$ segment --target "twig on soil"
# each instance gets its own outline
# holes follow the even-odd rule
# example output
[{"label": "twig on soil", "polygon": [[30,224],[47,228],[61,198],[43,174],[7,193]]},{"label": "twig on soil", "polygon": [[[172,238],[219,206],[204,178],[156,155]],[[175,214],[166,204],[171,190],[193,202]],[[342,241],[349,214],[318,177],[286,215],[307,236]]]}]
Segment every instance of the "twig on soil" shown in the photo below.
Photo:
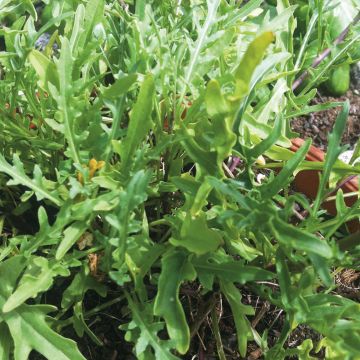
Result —
[{"label": "twig on soil", "polygon": [[206,351],[207,351],[207,349],[204,343],[202,338],[198,332],[196,333],[199,340],[201,344],[203,350]]},{"label": "twig on soil", "polygon": [[271,329],[278,319],[283,312],[283,309],[281,309],[278,313],[274,320],[272,322],[269,326],[269,330]]},{"label": "twig on soil", "polygon": [[197,331],[197,336],[199,340],[200,343],[198,353],[199,360],[206,360],[206,356],[205,352],[207,352],[207,349],[203,341],[203,336],[204,338],[206,326],[204,324],[199,331],[198,333]]},{"label": "twig on soil", "polygon": [[256,328],[256,327],[259,322],[264,316],[269,309],[270,307],[270,305],[268,301],[265,301],[262,306],[260,310],[253,320],[251,324],[252,328]]},{"label": "twig on soil", "polygon": [[118,354],[117,350],[114,350],[113,354],[111,358],[111,360],[116,360],[118,358]]},{"label": "twig on soil", "polygon": [[234,174],[233,173],[229,168],[223,161],[223,168],[228,176],[231,178],[235,178]]},{"label": "twig on soil", "polygon": [[280,287],[280,286],[279,284],[267,281],[258,281],[255,283],[259,284],[263,284],[272,286],[276,287]]},{"label": "twig on soil", "polygon": [[215,295],[213,295],[210,299],[205,305],[204,311],[198,315],[194,322],[191,326],[190,331],[190,339],[191,339],[198,333],[199,329],[202,324],[206,319],[214,307],[216,303],[217,300]]}]

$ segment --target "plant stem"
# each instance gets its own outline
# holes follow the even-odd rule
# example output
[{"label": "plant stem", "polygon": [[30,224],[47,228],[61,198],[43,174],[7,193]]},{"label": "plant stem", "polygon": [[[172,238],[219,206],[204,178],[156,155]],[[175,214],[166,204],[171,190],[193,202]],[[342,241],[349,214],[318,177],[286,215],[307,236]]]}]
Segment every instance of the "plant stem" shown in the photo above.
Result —
[{"label": "plant stem", "polygon": [[[343,186],[350,182],[350,181],[354,179],[359,175],[352,175],[341,182],[334,188],[336,189],[331,190],[329,193],[325,194],[325,195],[322,201],[329,201],[329,197],[331,197],[332,195],[336,195],[334,197],[336,198],[337,191],[342,188],[343,188]],[[345,193],[344,196],[346,195]],[[348,194],[347,196],[349,196]]]},{"label": "plant stem", "polygon": [[[357,23],[360,19],[360,12],[359,12],[351,24],[348,25],[334,41],[333,45],[336,46],[343,42],[347,35],[351,27]],[[315,59],[311,65],[311,68],[316,68],[320,65],[323,60],[331,54],[331,48],[327,48]],[[309,70],[305,70],[300,76],[299,78],[295,80],[292,86],[292,91],[295,91],[303,82],[308,76],[309,74]]]},{"label": "plant stem", "polygon": [[210,299],[205,305],[205,308],[203,312],[199,315],[197,317],[191,327],[190,334],[190,338],[192,339],[199,330],[200,327],[203,323],[216,304],[217,299],[215,295],[213,295]]},{"label": "plant stem", "polygon": [[[359,196],[359,192],[357,190],[356,192],[352,192],[346,193],[343,194],[344,199],[347,198],[357,197]],[[336,195],[332,196],[330,196],[324,199],[323,202],[328,202],[336,200]]]},{"label": "plant stem", "polygon": [[96,314],[97,313],[107,308],[120,302],[125,299],[125,295],[122,295],[105,303],[95,307],[84,314],[84,318],[86,318]]},{"label": "plant stem", "polygon": [[168,225],[169,227],[169,223],[168,220],[164,219],[160,219],[156,220],[152,222],[149,223],[149,227],[152,227],[162,225]]},{"label": "plant stem", "polygon": [[216,344],[218,355],[220,360],[226,360],[226,356],[224,352],[223,346],[220,333],[218,322],[218,318],[216,310],[216,307],[213,307],[211,312],[212,326],[213,332],[215,336]]},{"label": "plant stem", "polygon": [[[120,302],[125,299],[125,295],[121,295],[123,296],[118,297],[98,306],[97,306],[85,313],[84,314],[84,319],[88,318],[105,309],[111,306]],[[58,326],[61,329],[70,325],[73,323],[73,316],[70,317],[65,320],[61,321]]]}]

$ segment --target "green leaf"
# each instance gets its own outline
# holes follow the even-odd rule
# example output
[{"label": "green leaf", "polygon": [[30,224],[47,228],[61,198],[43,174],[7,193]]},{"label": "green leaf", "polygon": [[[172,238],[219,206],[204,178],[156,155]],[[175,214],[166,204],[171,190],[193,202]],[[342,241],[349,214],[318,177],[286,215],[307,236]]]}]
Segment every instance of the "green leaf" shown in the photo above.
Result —
[{"label": "green leaf", "polygon": [[216,151],[208,151],[199,145],[194,136],[187,131],[184,127],[182,132],[184,132],[186,139],[181,142],[183,146],[190,158],[200,166],[202,171],[206,174],[221,176],[222,172],[218,164],[218,157]]},{"label": "green leaf", "polygon": [[129,74],[129,75],[121,77],[115,81],[112,85],[104,89],[102,92],[103,97],[106,99],[114,100],[114,99],[118,98],[127,92],[130,88],[137,80],[138,77],[137,74]]},{"label": "green leaf", "polygon": [[74,307],[73,324],[74,328],[76,332],[79,337],[83,337],[84,333],[86,333],[91,340],[98,346],[102,346],[104,345],[102,341],[92,332],[86,323],[84,318],[82,302],[77,302]]},{"label": "green leaf", "polygon": [[260,189],[261,193],[264,199],[270,198],[274,196],[283,188],[289,183],[291,177],[298,166],[305,157],[310,147],[310,140],[308,139],[304,144],[294,155],[286,164],[278,175],[270,182],[264,185]]},{"label": "green leaf", "polygon": [[228,104],[221,91],[220,84],[215,80],[211,80],[208,84],[206,89],[205,102],[207,111],[210,117],[225,116],[229,114],[230,108]]},{"label": "green leaf", "polygon": [[20,184],[27,187],[32,190],[37,194],[39,199],[45,198],[53,202],[55,205],[60,206],[63,202],[54,194],[45,189],[43,184],[30,178],[26,175],[22,164],[17,154],[14,154],[13,162],[15,163],[12,167],[0,153],[0,172],[6,173],[8,175],[12,178],[9,183],[9,185],[16,185]]},{"label": "green leaf", "polygon": [[276,119],[275,122],[273,130],[270,135],[252,148],[248,150],[244,151],[248,159],[257,159],[259,156],[264,154],[269,148],[275,144],[281,135],[282,125],[283,121],[283,117],[279,115]]},{"label": "green leaf", "polygon": [[161,316],[165,319],[170,339],[174,341],[177,351],[181,354],[185,354],[188,350],[190,343],[190,333],[183,308],[179,299],[179,290],[181,283],[187,280],[194,280],[196,276],[196,272],[188,259],[188,255],[186,253],[177,251],[170,251],[162,257],[162,271],[159,279],[158,292],[155,300],[154,309],[154,315]]},{"label": "green leaf", "polygon": [[153,76],[149,74],[145,78],[140,90],[137,101],[132,110],[128,127],[127,134],[121,145],[121,156],[123,168],[127,168],[134,154],[135,150],[144,139],[151,127],[152,123],[151,118],[151,114],[153,106],[153,99],[155,88]]},{"label": "green leaf", "polygon": [[6,360],[11,358],[10,355],[11,346],[12,342],[11,335],[7,326],[4,322],[0,322],[0,359],[2,360]]},{"label": "green leaf", "polygon": [[109,176],[96,176],[91,179],[92,182],[98,185],[103,188],[111,190],[118,190],[120,187],[120,182]]},{"label": "green leaf", "polygon": [[39,76],[41,86],[47,91],[49,91],[48,84],[49,83],[53,84],[57,89],[59,86],[59,80],[55,64],[47,57],[42,53],[37,50],[31,50],[28,56],[30,62]]},{"label": "green leaf", "polygon": [[55,277],[60,274],[63,276],[69,276],[70,272],[65,268],[57,264],[49,264],[49,262],[46,258],[38,257],[33,257],[31,262],[21,279],[18,286],[5,303],[2,310],[5,314],[13,310],[30,298],[34,298],[41,292],[43,292],[49,289],[53,283]]},{"label": "green leaf", "polygon": [[84,233],[87,229],[89,226],[87,222],[81,221],[76,221],[64,230],[63,238],[56,252],[56,260],[59,260],[63,258],[63,257],[66,253],[76,242]]},{"label": "green leaf", "polygon": [[329,287],[333,285],[333,281],[327,261],[322,255],[313,253],[309,253],[309,257],[313,265],[315,270],[323,282],[325,286]]},{"label": "green leaf", "polygon": [[301,94],[305,94],[306,93],[319,82],[319,81],[331,68],[339,59],[349,52],[349,51],[360,39],[360,33],[356,32],[353,36],[340,47],[338,51],[334,51],[334,55],[332,55],[330,61],[326,62],[324,66],[318,68],[318,70],[312,69],[315,73],[311,78],[302,91]]},{"label": "green leaf", "polygon": [[282,113],[285,94],[289,90],[285,79],[279,79],[276,83],[272,92],[271,96],[267,102],[255,116],[258,123],[268,124],[272,114],[274,113],[279,117]]},{"label": "green leaf", "polygon": [[96,25],[102,21],[104,13],[105,4],[105,0],[89,0],[86,5],[85,9],[85,13],[84,17],[85,21],[83,33],[81,35],[79,43],[78,48],[84,49],[89,42],[93,39],[93,30]]},{"label": "green leaf", "polygon": [[344,216],[345,215],[348,208],[345,202],[344,195],[342,189],[339,189],[336,194],[336,208],[337,212],[340,216]]},{"label": "green leaf", "polygon": [[255,70],[252,77],[249,87],[248,94],[243,101],[241,101],[239,108],[234,120],[233,129],[235,133],[238,133],[241,122],[245,112],[254,96],[256,87],[259,83],[266,73],[275,68],[278,64],[283,62],[287,60],[292,54],[285,52],[281,52],[279,53],[273,53],[266,57],[259,65]]},{"label": "green leaf", "polygon": [[36,22],[38,19],[38,18],[36,10],[31,0],[23,0],[22,3],[24,7],[29,13],[33,18]]},{"label": "green leaf", "polygon": [[144,0],[138,0],[136,1],[135,12],[137,16],[138,16],[141,21],[144,20],[145,14],[146,1]]},{"label": "green leaf", "polygon": [[206,218],[206,213],[202,212],[196,215],[192,215],[191,213],[187,213],[183,224],[181,228],[180,235],[179,239],[172,237],[169,241],[172,245],[186,248],[189,251],[194,253],[198,255],[202,255],[208,252],[216,251],[219,246],[223,243],[220,233],[212,229],[208,229]]},{"label": "green leaf", "polygon": [[136,336],[136,343],[135,352],[138,357],[142,356],[149,344],[154,350],[156,359],[163,360],[179,360],[179,358],[173,355],[170,351],[172,345],[172,341],[160,340],[156,333],[163,329],[163,323],[153,322],[152,319],[152,308],[147,307],[143,311],[127,293],[126,295],[132,315],[132,322],[126,326],[127,334],[125,335],[130,335],[131,330],[135,328],[140,330],[140,334]]},{"label": "green leaf", "polygon": [[40,353],[48,359],[71,360],[85,360],[77,348],[75,342],[61,336],[52,330],[48,325],[46,314],[57,309],[55,307],[42,305],[29,305],[23,304],[6,314],[2,310],[7,299],[12,292],[16,284],[16,281],[26,264],[22,256],[14,256],[0,264],[0,272],[2,279],[0,283],[0,317],[6,324],[13,339],[14,345],[14,360],[27,360],[31,350],[35,350]]},{"label": "green leaf", "polygon": [[[14,256],[0,263],[0,272],[2,279],[0,286],[0,294],[7,298],[11,295],[16,284],[18,278],[21,273],[26,265],[26,259],[22,256]],[[0,308],[2,312],[3,303]]]},{"label": "green leaf", "polygon": [[215,80],[211,80],[208,84],[206,91],[205,99],[207,111],[210,117],[211,117],[212,129],[214,136],[211,146],[215,149],[218,155],[217,156],[218,166],[221,167],[221,164],[224,159],[231,154],[232,148],[236,142],[236,136],[232,130],[232,119],[228,116],[230,111],[230,107],[221,92],[220,84]]},{"label": "green leaf", "polygon": [[186,93],[186,89],[194,73],[196,66],[200,59],[200,55],[207,41],[208,36],[213,24],[216,22],[216,16],[218,8],[220,4],[220,0],[206,0],[207,5],[206,18],[204,23],[198,33],[198,37],[195,44],[193,48],[190,49],[190,62],[185,71],[185,80],[184,89],[181,95],[181,100]]},{"label": "green leaf", "polygon": [[288,224],[276,216],[271,222],[271,230],[275,237],[282,245],[287,246],[303,251],[310,253],[318,254],[323,257],[327,258],[331,258],[333,253],[331,248],[325,240],[322,240],[315,236],[292,225]]},{"label": "green leaf", "polygon": [[72,32],[70,40],[70,46],[72,53],[75,53],[77,48],[78,50],[79,48],[78,44],[84,30],[83,26],[85,17],[85,8],[83,4],[80,4],[77,8],[75,14]]},{"label": "green leaf", "polygon": [[278,276],[278,279],[281,291],[281,300],[283,305],[286,309],[290,309],[293,299],[296,295],[293,290],[291,286],[291,279],[290,274],[286,260],[284,252],[280,248],[276,254],[276,268]]},{"label": "green leaf", "polygon": [[114,239],[113,243],[117,248],[115,256],[120,267],[122,266],[125,259],[125,255],[126,251],[129,225],[131,224],[131,217],[132,211],[141,204],[146,201],[148,195],[147,190],[151,175],[150,171],[145,171],[141,170],[133,174],[131,179],[128,183],[125,191],[116,194],[119,199],[120,205],[117,209],[117,212],[107,215],[106,219],[114,228],[118,233],[116,239]]},{"label": "green leaf", "polygon": [[106,286],[98,281],[92,276],[90,274],[89,266],[86,264],[84,264],[81,269],[79,273],[76,274],[73,280],[63,293],[61,303],[61,307],[67,309],[75,303],[82,301],[84,296],[88,290],[93,290],[97,292],[100,296],[104,297],[106,296],[107,288]]},{"label": "green leaf", "polygon": [[160,244],[154,244],[145,234],[141,234],[135,237],[134,236],[134,241],[128,244],[126,255],[126,264],[130,273],[131,273],[134,283],[134,287],[139,297],[143,301],[147,301],[147,292],[146,287],[143,281],[144,278],[149,272],[154,265],[166,250],[167,250],[165,246]]},{"label": "green leaf", "polygon": [[[42,305],[35,305],[31,306],[25,305],[21,305],[20,307],[4,316],[5,321],[7,324],[14,341],[14,356],[15,360],[27,360],[32,348],[49,359],[68,360],[86,360],[76,347],[76,343],[59,335],[50,328],[46,321],[46,314],[56,309],[55,307]],[[1,302],[1,294],[0,299]]]},{"label": "green leaf", "polygon": [[255,313],[254,309],[248,305],[243,305],[241,301],[241,295],[239,291],[233,283],[232,283],[225,280],[220,282],[220,287],[221,291],[225,296],[231,308],[235,324],[237,336],[238,346],[239,352],[242,357],[246,357],[247,347],[247,343],[248,339],[252,339],[252,330],[251,325],[249,321],[246,316],[247,315],[253,316]]},{"label": "green leaf", "polygon": [[352,165],[358,161],[356,161],[360,156],[360,139],[359,139],[356,144],[355,148],[349,163]]},{"label": "green leaf", "polygon": [[252,76],[256,67],[259,65],[263,58],[266,50],[270,43],[274,41],[275,38],[273,32],[265,32],[260,35],[251,42],[240,63],[236,70],[234,75],[236,80],[236,87],[235,91],[233,95],[230,99],[233,101],[236,101],[242,97],[247,94]]},{"label": "green leaf", "polygon": [[257,267],[251,266],[244,266],[241,262],[237,261],[232,261],[228,260],[223,262],[217,262],[213,260],[211,256],[207,258],[203,256],[203,257],[197,259],[193,258],[192,262],[198,274],[203,273],[207,275],[211,274],[220,278],[225,281],[236,282],[242,284],[249,282],[256,281],[264,281],[273,279],[276,276],[270,272]]},{"label": "green leaf", "polygon": [[[250,132],[250,138],[255,144],[259,143],[263,139],[264,139],[272,134],[274,130],[273,126],[265,124],[259,123],[254,117],[247,113],[245,113],[243,119],[242,118],[241,134],[243,133],[243,129],[248,128]],[[276,142],[277,145],[287,148],[291,147],[291,141],[286,137],[280,134],[279,138]],[[272,149],[272,146],[268,151]]]},{"label": "green leaf", "polygon": [[324,169],[321,175],[320,182],[316,198],[315,199],[313,207],[313,215],[317,212],[321,204],[325,190],[326,185],[329,179],[331,171],[339,156],[343,147],[340,146],[342,134],[343,135],[350,108],[350,104],[347,100],[344,104],[342,109],[338,116],[337,116],[333,130],[329,136],[329,142],[324,164]]},{"label": "green leaf", "polygon": [[250,0],[245,3],[241,4],[241,6],[238,10],[240,11],[234,12],[234,17],[232,20],[232,22],[238,21],[239,19],[243,20],[252,13],[252,12],[260,7],[264,1],[265,0]]},{"label": "green leaf", "polygon": [[196,180],[195,178],[188,173],[185,173],[180,176],[176,177],[173,177],[169,180],[175,185],[177,189],[179,189],[183,192],[190,195],[191,197],[195,197],[196,196],[201,185],[201,183],[197,181]]},{"label": "green leaf", "polygon": [[322,103],[317,105],[307,106],[302,106],[301,108],[287,114],[286,118],[294,118],[313,113],[323,111],[341,106],[343,105],[343,102],[331,102],[327,103]]},{"label": "green leaf", "polygon": [[224,195],[231,198],[240,205],[240,206],[248,211],[252,210],[253,206],[253,200],[248,197],[240,192],[237,188],[238,183],[235,181],[222,181],[214,177],[207,176],[206,179],[209,183],[211,185],[218,191]]},{"label": "green leaf", "polygon": [[76,140],[75,119],[77,115],[73,106],[71,106],[73,102],[73,80],[72,76],[73,68],[73,60],[69,40],[63,36],[62,40],[61,53],[57,64],[57,68],[59,79],[59,90],[50,87],[50,91],[57,102],[59,111],[61,116],[64,127],[64,134],[68,144],[69,148],[68,150],[70,155],[74,162],[79,164],[81,163],[79,154],[78,143]]}]

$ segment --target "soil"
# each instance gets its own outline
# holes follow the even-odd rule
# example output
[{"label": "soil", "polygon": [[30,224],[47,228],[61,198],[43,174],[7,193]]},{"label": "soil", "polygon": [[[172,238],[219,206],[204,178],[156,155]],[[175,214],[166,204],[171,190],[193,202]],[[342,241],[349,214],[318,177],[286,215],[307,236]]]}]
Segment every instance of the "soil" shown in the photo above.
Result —
[{"label": "soil", "polygon": [[[324,150],[326,150],[328,142],[328,136],[333,127],[334,123],[339,112],[339,108],[334,108],[324,111],[315,113],[294,119],[291,124],[293,131],[299,134],[299,137],[312,139],[314,145]],[[357,91],[349,90],[345,95],[339,98],[327,97],[320,94],[313,100],[311,105],[315,105],[327,102],[340,101],[344,101],[348,99],[350,102],[350,111],[345,131],[342,140],[342,144],[349,144],[351,150],[360,138],[360,95],[356,94]]]}]

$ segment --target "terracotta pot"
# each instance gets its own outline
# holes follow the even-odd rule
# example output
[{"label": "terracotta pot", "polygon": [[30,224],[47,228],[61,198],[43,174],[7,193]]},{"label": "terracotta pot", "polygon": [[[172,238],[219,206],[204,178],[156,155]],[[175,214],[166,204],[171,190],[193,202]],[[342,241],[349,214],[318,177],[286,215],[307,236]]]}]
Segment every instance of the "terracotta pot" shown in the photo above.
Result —
[{"label": "terracotta pot", "polygon": [[[314,200],[318,191],[319,185],[319,177],[320,171],[316,170],[303,170],[297,174],[294,181],[294,185],[296,190],[305,194],[310,199]],[[348,181],[343,181],[339,183],[339,189],[340,187],[344,193],[358,192],[358,182],[357,177],[349,179]],[[314,146],[311,146],[306,156],[306,160],[320,162],[324,161],[325,157],[325,153]],[[322,204],[322,207],[327,210],[329,214],[335,216],[337,212],[336,209],[335,200],[327,201]],[[358,220],[355,219],[347,223],[348,230],[352,233],[360,231],[360,224]],[[295,152],[303,145],[304,141],[303,139],[297,138],[292,140],[292,147],[289,149]],[[358,196],[356,195],[344,198],[346,205],[350,207],[358,200]]]}]

